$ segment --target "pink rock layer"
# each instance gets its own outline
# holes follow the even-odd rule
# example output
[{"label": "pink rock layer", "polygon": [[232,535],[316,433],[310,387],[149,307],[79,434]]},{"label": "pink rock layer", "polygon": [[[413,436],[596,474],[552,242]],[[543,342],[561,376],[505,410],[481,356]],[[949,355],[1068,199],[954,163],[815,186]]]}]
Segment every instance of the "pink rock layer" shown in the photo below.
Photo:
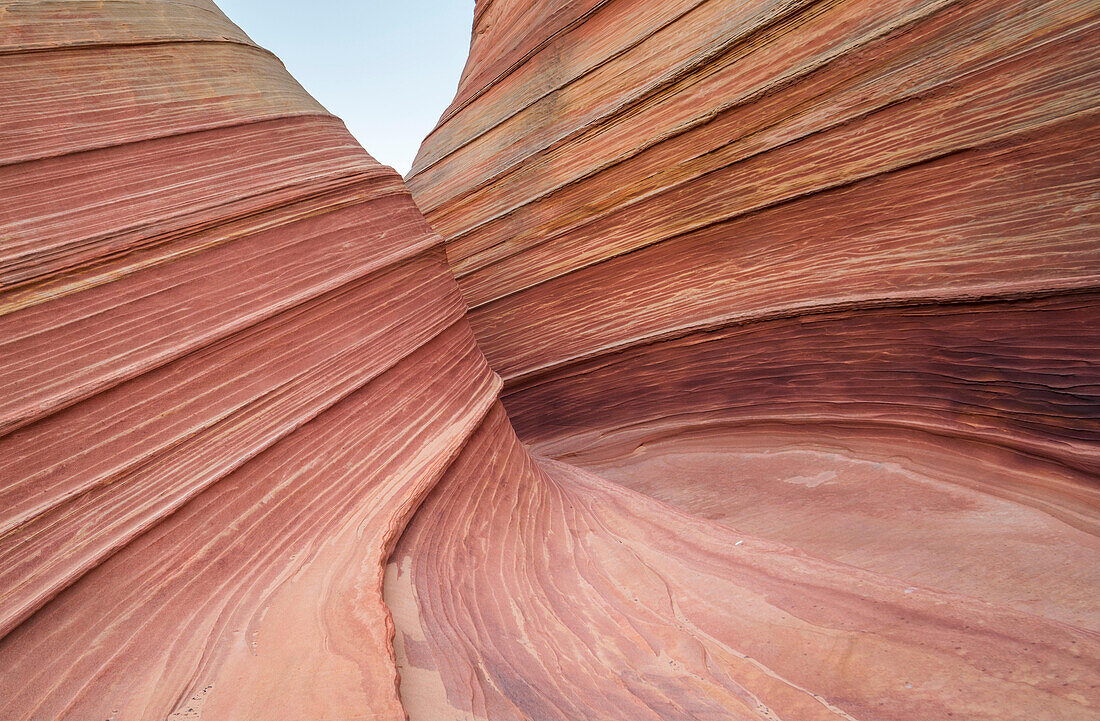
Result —
[{"label": "pink rock layer", "polygon": [[256,46],[209,2],[45,2],[0,6],[0,368],[0,718],[6,719],[404,719],[382,586],[384,563],[406,520],[496,402],[500,384],[475,344],[443,250],[396,172],[377,163],[290,77],[276,57]]},{"label": "pink rock layer", "polygon": [[407,183],[377,162],[266,53],[206,0],[166,2],[0,2],[0,514],[0,719],[1094,719],[1100,710],[1100,452],[1100,246],[1097,242],[1097,12],[1090,3],[975,2],[478,1],[469,61],[454,102],[424,146]]},{"label": "pink rock layer", "polygon": [[535,466],[495,431],[479,432],[517,471],[454,464],[408,528],[390,565],[386,596],[395,616],[403,698],[413,718],[914,719],[1094,719],[1100,712],[1100,664],[1091,650],[1100,628],[1100,178],[1100,17],[1094,4],[1066,2],[728,2],[724,0],[559,2],[478,1],[471,55],[454,102],[425,142],[406,182],[447,249],[479,346],[506,384],[502,400],[519,438],[542,458]]}]

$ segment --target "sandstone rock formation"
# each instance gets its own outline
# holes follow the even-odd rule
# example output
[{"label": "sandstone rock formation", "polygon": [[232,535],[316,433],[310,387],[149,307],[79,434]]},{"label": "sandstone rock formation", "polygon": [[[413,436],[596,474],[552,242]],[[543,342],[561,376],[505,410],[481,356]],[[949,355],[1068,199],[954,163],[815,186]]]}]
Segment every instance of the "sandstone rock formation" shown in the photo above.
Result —
[{"label": "sandstone rock formation", "polygon": [[[1026,618],[1068,630],[1072,650],[1100,631],[1097,516],[1100,466],[1100,242],[1098,234],[1100,19],[1095,4],[1066,2],[526,2],[478,2],[470,59],[454,102],[426,141],[406,181],[433,228],[442,234],[480,346],[505,383],[503,402],[520,438],[535,451],[606,478],[546,461],[527,483],[451,470],[414,520],[393,558],[387,592],[397,623],[405,700],[434,699],[417,718],[476,717],[598,718],[1088,718],[1097,715],[1096,662],[1077,658],[1045,680],[1037,639],[1054,636],[1014,625]],[[1053,696],[1008,702],[1025,676],[1030,695],[1057,677],[1094,679],[1065,707]],[[965,635],[1005,622],[1000,651]],[[767,580],[741,565],[745,553],[766,570]],[[1023,616],[978,619],[992,609]],[[633,498],[607,480],[655,499]]]},{"label": "sandstone rock formation", "polygon": [[0,12],[0,188],[0,269],[0,517],[0,717],[7,719],[296,719],[403,718],[381,586],[385,559],[405,521],[495,403],[499,384],[474,343],[440,245],[395,172],[378,164],[288,75],[276,57],[257,47],[209,2],[9,2]]},{"label": "sandstone rock formation", "polygon": [[470,56],[455,100],[423,147],[407,183],[375,161],[281,67],[206,0],[167,2],[0,2],[0,624],[0,719],[41,719],[1094,719],[1100,711],[1100,257],[1096,137],[1100,15],[1092,3],[653,0],[478,0]]}]

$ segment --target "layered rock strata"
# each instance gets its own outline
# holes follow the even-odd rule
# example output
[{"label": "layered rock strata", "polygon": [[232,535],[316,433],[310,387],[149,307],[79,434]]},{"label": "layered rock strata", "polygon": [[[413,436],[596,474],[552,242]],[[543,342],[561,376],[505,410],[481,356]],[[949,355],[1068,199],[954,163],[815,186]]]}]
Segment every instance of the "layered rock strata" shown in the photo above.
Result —
[{"label": "layered rock strata", "polygon": [[1095,8],[1085,3],[478,1],[470,58],[455,100],[423,147],[406,188],[210,1],[0,3],[0,613],[0,719],[948,719],[1092,719],[1100,706],[1098,305]]},{"label": "layered rock strata", "polygon": [[0,713],[3,719],[294,719],[403,718],[382,589],[383,564],[405,521],[495,403],[499,384],[474,342],[438,236],[432,233],[396,172],[377,163],[289,76],[277,58],[255,45],[209,2],[57,2],[5,3],[0,12],[0,383]]},{"label": "layered rock strata", "polygon": [[[1020,640],[1003,667],[966,657],[980,645],[965,634],[991,621],[953,616],[997,610],[1068,630],[1071,648],[1096,639],[1100,502],[1100,265],[1097,133],[1100,16],[1090,3],[1054,2],[536,2],[478,2],[471,53],[456,98],[424,145],[406,181],[432,226],[442,234],[480,346],[506,384],[502,400],[520,439],[548,460],[521,486],[476,468],[464,481],[447,475],[398,546],[386,592],[397,615],[404,695],[416,717],[541,718],[599,718],[1087,718],[1097,713],[1096,681],[1066,708],[1051,700],[1013,703],[996,678],[1041,689],[1040,630],[1003,632]],[[782,579],[776,555],[766,583],[740,567],[736,557],[762,539],[784,546],[779,555],[823,564]],[[888,584],[922,611],[895,609],[861,579]],[[865,646],[904,640],[920,650],[863,657]],[[1095,663],[1079,658],[1056,678],[1096,679]],[[942,651],[981,671],[981,683],[940,664]],[[854,594],[834,607],[827,599],[833,582]],[[957,642],[935,651],[937,626]],[[595,649],[592,637],[620,639]],[[644,576],[655,595],[637,590]]]}]

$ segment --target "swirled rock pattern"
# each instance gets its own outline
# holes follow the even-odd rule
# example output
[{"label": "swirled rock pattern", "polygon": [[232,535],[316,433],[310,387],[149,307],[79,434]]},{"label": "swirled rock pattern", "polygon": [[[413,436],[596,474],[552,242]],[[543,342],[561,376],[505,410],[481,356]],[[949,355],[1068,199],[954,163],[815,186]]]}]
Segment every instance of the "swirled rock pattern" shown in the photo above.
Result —
[{"label": "swirled rock pattern", "polygon": [[1094,663],[1100,639],[1078,627],[925,587],[830,560],[682,512],[566,464],[531,458],[511,434],[502,411],[491,416],[412,520],[389,567],[385,592],[397,625],[404,700],[412,718],[767,719],[885,719],[936,718],[1043,719],[1090,718],[1096,696]]},{"label": "swirled rock pattern", "polygon": [[0,719],[1093,719],[1100,710],[1100,246],[1097,240],[1097,11],[1086,2],[715,0],[478,0],[470,58],[454,102],[424,145],[406,186],[208,0],[0,1],[0,586]]},{"label": "swirled rock pattern", "polygon": [[[443,235],[479,344],[506,384],[502,400],[519,438],[546,459],[537,468],[493,433],[526,482],[479,467],[453,466],[397,547],[386,588],[397,622],[403,696],[414,718],[1093,718],[1099,711],[1097,663],[1084,649],[1100,631],[1100,483],[1100,158],[1093,143],[1100,121],[1100,15],[1093,3],[985,1],[538,2],[478,1],[471,55],[455,99],[421,149],[407,183],[432,226]],[[1036,642],[1056,637],[1066,632],[1065,667]],[[995,627],[1002,647],[969,636]],[[766,580],[741,565],[743,557],[765,570]]]}]

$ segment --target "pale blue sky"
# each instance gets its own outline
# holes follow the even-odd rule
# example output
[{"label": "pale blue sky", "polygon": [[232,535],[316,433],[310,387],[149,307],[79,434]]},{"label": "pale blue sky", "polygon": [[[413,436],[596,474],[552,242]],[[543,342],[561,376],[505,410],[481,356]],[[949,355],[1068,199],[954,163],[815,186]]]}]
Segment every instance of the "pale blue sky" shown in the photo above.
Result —
[{"label": "pale blue sky", "polygon": [[332,113],[342,118],[351,132],[374,157],[406,174],[420,144],[454,96],[469,47],[474,0],[287,0],[215,0],[219,7],[254,40],[280,57],[293,76]]}]

